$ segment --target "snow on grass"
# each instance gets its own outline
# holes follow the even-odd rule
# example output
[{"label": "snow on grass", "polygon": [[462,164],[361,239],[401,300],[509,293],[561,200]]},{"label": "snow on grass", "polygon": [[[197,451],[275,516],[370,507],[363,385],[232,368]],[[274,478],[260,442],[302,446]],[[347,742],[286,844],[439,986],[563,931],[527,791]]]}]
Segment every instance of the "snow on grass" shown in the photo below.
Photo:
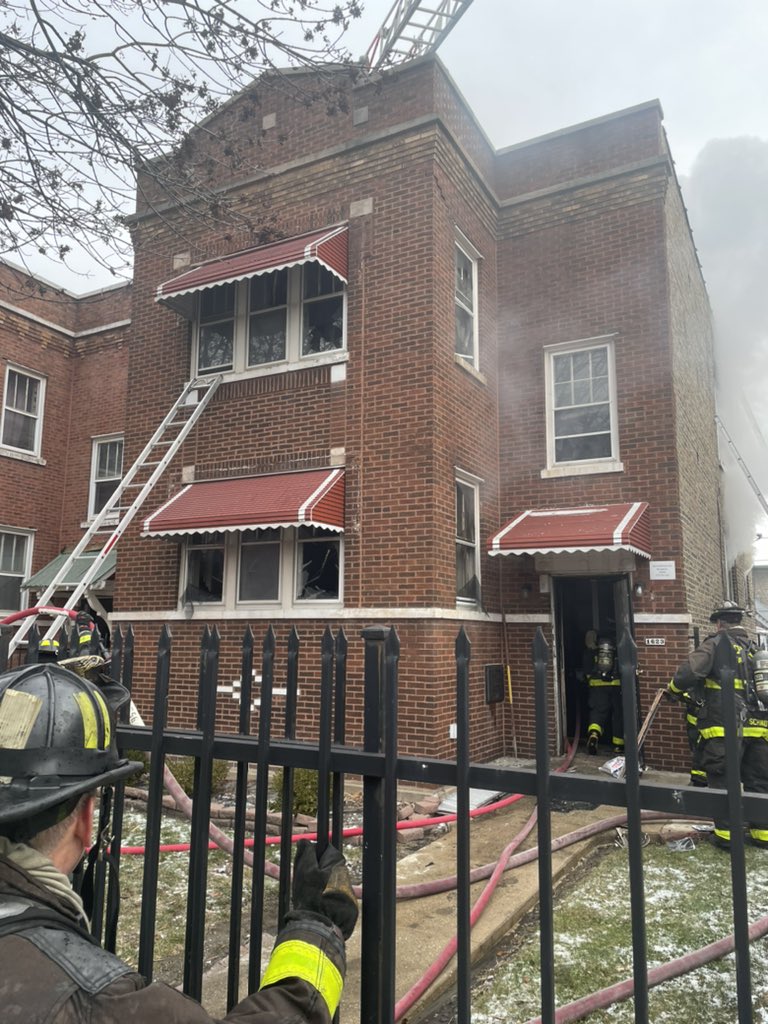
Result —
[{"label": "snow on grass", "polygon": [[[555,899],[555,983],[557,1007],[632,976],[632,941],[627,850],[614,850],[596,859],[592,867],[571,887],[561,888]],[[648,966],[661,965],[733,932],[729,855],[703,844],[691,852],[672,851],[660,844],[643,850]],[[472,1024],[520,1024],[540,1014],[540,969],[538,929],[523,936],[510,956],[487,971],[473,991]],[[738,1019],[734,955],[649,990],[649,1019],[656,1024],[678,1024],[682,1019],[704,1024],[721,1024]],[[768,913],[768,852],[750,848],[746,852],[750,922]],[[754,1022],[768,1024],[768,943],[761,939],[750,947]],[[632,999],[589,1016],[590,1023],[632,1024],[635,1018]]]}]

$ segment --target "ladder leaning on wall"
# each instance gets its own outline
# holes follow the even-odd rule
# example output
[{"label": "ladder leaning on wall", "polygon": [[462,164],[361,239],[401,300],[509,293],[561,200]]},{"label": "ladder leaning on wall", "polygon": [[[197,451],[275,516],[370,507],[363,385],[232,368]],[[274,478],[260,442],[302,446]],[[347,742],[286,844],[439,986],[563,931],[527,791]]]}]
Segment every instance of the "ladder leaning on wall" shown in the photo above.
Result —
[{"label": "ladder leaning on wall", "polygon": [[[62,608],[62,612],[75,608],[92,580],[99,572],[106,557],[130,524],[174,456],[205,410],[220,385],[222,377],[218,375],[193,378],[187,384],[138,457],[37,601],[37,605],[44,606],[51,598],[59,585],[67,576],[76,559],[86,551],[91,541],[101,528],[118,514],[118,522]],[[29,615],[10,640],[9,655],[13,652],[29,631],[38,616]],[[49,639],[57,632],[67,615],[63,614],[55,619],[44,636]],[[122,498],[133,495],[129,505],[123,505]]]}]

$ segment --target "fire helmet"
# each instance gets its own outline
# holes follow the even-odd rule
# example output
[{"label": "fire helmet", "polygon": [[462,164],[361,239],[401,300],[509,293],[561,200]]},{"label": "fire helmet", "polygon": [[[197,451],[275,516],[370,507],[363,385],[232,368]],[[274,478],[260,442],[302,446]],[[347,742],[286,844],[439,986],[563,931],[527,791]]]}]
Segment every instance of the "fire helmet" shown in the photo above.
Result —
[{"label": "fire helmet", "polygon": [[16,822],[28,838],[66,816],[81,795],[134,774],[139,766],[119,756],[114,735],[116,710],[129,699],[128,690],[116,683],[100,686],[54,663],[29,665],[0,675],[0,833],[12,833],[22,842]]},{"label": "fire helmet", "polygon": [[732,624],[739,625],[745,610],[734,602],[726,600],[717,608],[711,613],[709,621],[712,623],[722,620]]}]

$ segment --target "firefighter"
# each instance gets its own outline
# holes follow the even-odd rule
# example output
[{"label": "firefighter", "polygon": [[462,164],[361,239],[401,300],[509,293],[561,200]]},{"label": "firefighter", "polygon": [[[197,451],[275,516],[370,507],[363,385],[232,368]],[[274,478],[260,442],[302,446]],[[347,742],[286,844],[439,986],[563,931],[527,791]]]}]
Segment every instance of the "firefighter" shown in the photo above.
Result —
[{"label": "firefighter", "polygon": [[[678,669],[668,687],[668,692],[673,699],[683,699],[687,693],[689,707],[694,707],[698,734],[696,745],[696,763],[706,776],[706,784],[713,788],[725,788],[726,756],[724,719],[720,684],[713,672],[715,641],[724,634],[733,647],[738,667],[734,683],[737,718],[741,725],[739,741],[740,777],[747,792],[768,793],[768,708],[763,708],[755,688],[755,645],[741,624],[744,610],[731,601],[725,601],[711,613],[710,620],[716,628]],[[766,821],[751,821],[749,832],[753,845],[768,847],[768,814]],[[713,840],[716,846],[729,850],[731,837],[728,819],[716,819]]]},{"label": "firefighter", "polygon": [[587,674],[589,714],[589,722],[587,732],[587,750],[589,754],[597,754],[599,744],[605,736],[610,735],[615,753],[624,753],[624,741],[623,714],[620,680],[617,667],[615,642],[607,637],[600,637],[597,642],[593,663]]},{"label": "firefighter", "polygon": [[[0,675],[0,739],[0,781],[0,1002],[3,1019],[56,1024],[123,1024],[130,1020],[146,1024],[211,1024],[212,1019],[199,1004],[164,983],[148,983],[128,965],[102,948],[90,937],[84,903],[71,887],[68,876],[75,871],[91,841],[95,792],[131,775],[139,766],[118,756],[113,721],[118,707],[129,698],[126,690],[113,682],[102,687],[55,664],[35,664]],[[221,1019],[242,1024],[279,1024],[284,1021],[329,1024],[339,1004],[345,971],[345,942],[355,926],[358,910],[343,856],[329,845],[318,860],[316,845],[302,840],[297,850],[292,888],[293,908],[279,934],[258,992],[250,994]]]}]

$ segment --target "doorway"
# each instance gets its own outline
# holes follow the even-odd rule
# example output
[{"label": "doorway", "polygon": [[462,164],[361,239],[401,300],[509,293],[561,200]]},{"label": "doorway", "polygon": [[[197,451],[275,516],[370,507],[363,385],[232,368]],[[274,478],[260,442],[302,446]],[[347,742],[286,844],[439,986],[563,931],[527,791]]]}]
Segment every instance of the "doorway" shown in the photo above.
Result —
[{"label": "doorway", "polygon": [[584,743],[588,716],[588,689],[584,675],[591,664],[591,652],[587,646],[587,641],[598,636],[608,636],[616,642],[626,627],[633,634],[629,579],[626,575],[615,576],[571,577],[555,577],[553,581],[558,673],[561,715],[561,735],[566,738],[574,737],[578,725],[580,741]]}]

